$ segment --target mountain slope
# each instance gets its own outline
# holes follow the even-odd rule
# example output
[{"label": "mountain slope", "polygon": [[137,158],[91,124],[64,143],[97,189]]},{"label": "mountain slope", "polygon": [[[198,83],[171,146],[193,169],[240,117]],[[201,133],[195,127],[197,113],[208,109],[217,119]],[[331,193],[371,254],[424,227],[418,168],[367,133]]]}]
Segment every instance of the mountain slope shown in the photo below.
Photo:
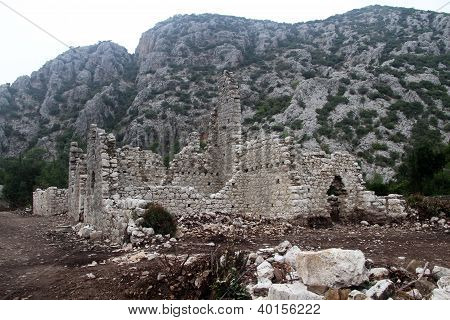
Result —
[{"label": "mountain slope", "polygon": [[14,155],[35,145],[45,147],[54,153],[58,136],[84,135],[89,123],[94,122],[116,133],[119,141],[151,149],[169,157],[185,143],[189,132],[194,130],[205,131],[217,94],[216,81],[223,69],[235,71],[241,86],[245,134],[249,136],[256,135],[261,128],[295,136],[299,148],[330,151],[345,149],[360,156],[365,172],[381,171],[389,176],[411,138],[439,139],[449,140],[450,15],[399,8],[373,6],[331,17],[323,21],[294,24],[286,24],[210,14],[177,16],[160,23],[143,34],[134,55],[128,54],[124,48],[109,42],[71,50],[51,61],[29,77],[21,77],[11,85],[0,86],[0,146],[2,155]]}]

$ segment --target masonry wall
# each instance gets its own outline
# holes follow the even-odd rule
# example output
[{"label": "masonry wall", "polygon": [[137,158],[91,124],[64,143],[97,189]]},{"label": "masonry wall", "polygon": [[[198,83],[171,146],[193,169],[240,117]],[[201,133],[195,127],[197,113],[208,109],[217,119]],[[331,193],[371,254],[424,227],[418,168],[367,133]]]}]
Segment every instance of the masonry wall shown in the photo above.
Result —
[{"label": "masonry wall", "polygon": [[124,194],[133,188],[152,185],[161,185],[164,181],[166,177],[166,169],[160,156],[148,150],[141,150],[138,148],[134,148],[126,146],[116,151],[117,157],[117,171],[112,173],[112,178],[118,178],[118,186],[117,191],[120,195]]},{"label": "masonry wall", "polygon": [[44,190],[38,189],[33,193],[33,214],[35,215],[50,216],[54,215],[67,213],[68,209],[67,194],[67,189],[59,189],[55,187],[50,187]]}]

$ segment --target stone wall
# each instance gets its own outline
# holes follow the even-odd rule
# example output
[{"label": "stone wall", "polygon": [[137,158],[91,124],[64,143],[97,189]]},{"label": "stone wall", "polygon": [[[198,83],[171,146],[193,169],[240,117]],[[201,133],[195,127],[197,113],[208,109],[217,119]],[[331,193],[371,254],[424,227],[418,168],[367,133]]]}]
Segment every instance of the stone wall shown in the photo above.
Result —
[{"label": "stone wall", "polygon": [[33,214],[36,215],[48,216],[67,213],[68,209],[67,193],[67,189],[59,189],[55,187],[50,187],[44,190],[38,189],[33,193]]},{"label": "stone wall", "polygon": [[328,155],[322,152],[312,153],[296,152],[291,136],[283,139],[275,135],[267,135],[262,130],[257,139],[242,142],[241,131],[241,114],[238,87],[231,72],[225,72],[220,82],[218,104],[212,112],[206,149],[201,146],[199,133],[191,133],[187,146],[180,151],[166,170],[159,156],[150,151],[127,147],[116,149],[115,137],[92,124],[88,137],[86,154],[73,142],[70,151],[68,204],[70,215],[76,220],[92,225],[114,241],[120,242],[125,238],[126,230],[133,212],[141,210],[149,203],[157,203],[176,216],[212,212],[230,215],[245,214],[275,218],[296,218],[306,220],[319,217],[343,222],[361,211],[385,218],[404,215],[404,202],[398,196],[378,197],[364,188],[364,182],[356,158],[347,153],[339,152]]}]

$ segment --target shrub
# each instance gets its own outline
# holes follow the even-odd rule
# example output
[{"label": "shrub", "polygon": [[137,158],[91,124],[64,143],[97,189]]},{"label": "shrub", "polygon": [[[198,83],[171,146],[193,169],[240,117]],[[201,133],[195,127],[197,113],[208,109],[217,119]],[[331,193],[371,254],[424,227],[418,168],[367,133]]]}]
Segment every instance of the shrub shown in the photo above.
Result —
[{"label": "shrub", "polygon": [[389,194],[389,188],[388,184],[384,183],[383,178],[379,173],[375,173],[372,179],[371,179],[366,182],[366,188],[369,190],[374,191],[377,196],[385,196]]},{"label": "shrub", "polygon": [[161,206],[157,204],[151,203],[147,207],[145,212],[143,216],[144,220],[142,226],[149,228],[149,227],[153,228],[156,234],[160,234],[164,235],[169,234],[174,237],[176,230],[176,224],[175,220],[171,214],[165,209]]},{"label": "shrub", "polygon": [[220,300],[224,299],[243,300],[252,299],[241,279],[244,272],[245,274],[248,257],[243,251],[227,250],[221,254],[217,254],[213,256],[212,267],[212,288],[211,299],[216,299]]}]

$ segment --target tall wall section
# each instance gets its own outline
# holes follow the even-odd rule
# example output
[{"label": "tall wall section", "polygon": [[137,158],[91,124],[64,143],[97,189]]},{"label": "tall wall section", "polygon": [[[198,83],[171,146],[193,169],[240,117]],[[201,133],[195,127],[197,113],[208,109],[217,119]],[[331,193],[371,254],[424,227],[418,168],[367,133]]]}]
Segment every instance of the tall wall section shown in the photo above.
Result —
[{"label": "tall wall section", "polygon": [[67,195],[67,189],[59,189],[55,187],[50,187],[44,190],[38,189],[33,193],[33,214],[36,215],[48,216],[67,213],[68,208]]}]

